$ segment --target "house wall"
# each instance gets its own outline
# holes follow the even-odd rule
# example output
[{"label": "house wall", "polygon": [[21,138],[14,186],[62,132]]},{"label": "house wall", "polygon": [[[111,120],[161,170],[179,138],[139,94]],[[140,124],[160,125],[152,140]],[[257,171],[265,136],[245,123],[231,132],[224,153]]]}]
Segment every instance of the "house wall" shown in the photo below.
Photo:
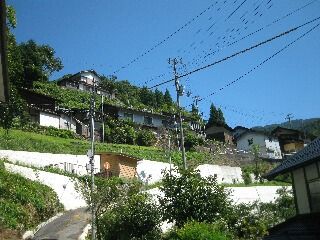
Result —
[{"label": "house wall", "polygon": [[[276,138],[271,138],[271,139],[267,136],[263,134],[259,133],[252,132],[248,132],[240,137],[237,141],[237,149],[240,150],[250,151],[252,147],[253,144],[256,144],[260,146],[260,153],[262,157],[266,157],[270,158],[281,159],[282,157],[279,142]],[[253,139],[253,142],[250,146],[248,140],[251,140],[249,139]]]},{"label": "house wall", "polygon": [[60,117],[57,115],[44,112],[40,112],[40,120],[39,124],[42,126],[47,126],[47,127],[51,126],[59,129],[60,123]]},{"label": "house wall", "polygon": [[266,151],[269,158],[280,159],[282,159],[282,157],[280,145],[278,139],[274,138],[269,139],[268,137],[266,140],[265,138]]},{"label": "house wall", "polygon": [[65,129],[70,130],[74,132],[76,132],[76,121],[68,116],[64,114],[61,114],[60,120],[59,123],[59,128],[61,129]]},{"label": "house wall", "polygon": [[[240,150],[250,151],[252,147],[253,146],[251,145],[256,144],[260,146],[260,152],[262,155],[266,155],[266,148],[265,141],[265,137],[263,134],[253,133],[255,132],[250,132],[241,136],[237,141],[237,149]],[[253,144],[251,144],[250,146],[248,140],[251,140],[249,139],[253,139]]]},{"label": "house wall", "polygon": [[305,179],[304,171],[303,168],[300,168],[293,171],[293,176],[294,184],[295,194],[297,205],[298,210],[297,208],[299,214],[303,214],[310,213],[310,207],[308,198],[307,185]]},{"label": "house wall", "polygon": [[151,116],[153,120],[152,123],[153,123],[152,125],[156,127],[162,127],[163,125],[162,120],[164,119],[159,116],[150,114],[151,115],[141,112],[143,113],[139,113],[135,111],[125,110],[120,109],[118,112],[119,119],[125,119],[124,117],[124,113],[132,113],[133,115],[133,122],[137,123],[138,124],[145,125],[144,120],[144,116]]},{"label": "house wall", "polygon": [[99,77],[96,75],[90,72],[85,72],[87,73],[81,73],[82,78],[83,77],[86,77],[87,79],[87,84],[91,84],[92,86],[93,82],[93,78],[94,79],[96,84],[97,84],[101,81]]}]

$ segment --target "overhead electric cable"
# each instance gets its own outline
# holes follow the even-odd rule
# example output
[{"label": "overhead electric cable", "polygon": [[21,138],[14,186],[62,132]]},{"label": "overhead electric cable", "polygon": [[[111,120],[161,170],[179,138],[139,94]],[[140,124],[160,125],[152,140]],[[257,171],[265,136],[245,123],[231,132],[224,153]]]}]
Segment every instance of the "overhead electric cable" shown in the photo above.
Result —
[{"label": "overhead electric cable", "polygon": [[133,59],[128,63],[122,66],[113,72],[113,74],[115,74],[122,70],[126,68],[155,49],[167,41],[179,32],[192,23],[205,13],[211,9],[211,8],[217,4],[217,2],[210,4],[207,8],[197,15],[187,22],[182,26],[165,38],[156,44],[148,50],[144,52],[135,58]]},{"label": "overhead electric cable", "polygon": [[[252,32],[241,38],[225,46],[228,47],[245,39],[248,37],[252,36],[252,35],[257,33],[261,31],[286,18],[299,11],[313,3],[319,0],[313,0],[301,7],[273,21],[273,22],[266,25],[261,28],[256,30],[257,31]],[[211,55],[219,51],[220,50],[217,50],[204,56],[204,58],[206,58]],[[211,50],[213,49],[209,49],[209,51]]]},{"label": "overhead electric cable", "polygon": [[[286,35],[303,27],[316,21],[320,19],[320,17],[318,17],[298,26],[286,31],[279,34],[261,42],[254,45],[250,47],[237,52],[231,55],[221,59],[212,63],[196,69],[184,74],[177,77],[180,78],[190,75],[194,73],[212,66],[225,61],[236,56],[244,53],[260,46],[270,42],[276,39]],[[174,81],[174,79],[170,79],[157,84],[148,88],[151,89],[157,87],[170,82]]]},{"label": "overhead electric cable", "polygon": [[318,27],[319,27],[320,23],[319,23],[297,38],[289,43],[269,57],[267,58],[259,64],[254,67],[247,72],[231,82],[228,83],[228,84],[214,92],[203,98],[199,99],[199,101],[200,101],[204,100],[220,91],[224,90],[225,88],[230,86],[237,82],[254,71],[273,58],[289,47],[293,44],[299,40],[304,37]]}]

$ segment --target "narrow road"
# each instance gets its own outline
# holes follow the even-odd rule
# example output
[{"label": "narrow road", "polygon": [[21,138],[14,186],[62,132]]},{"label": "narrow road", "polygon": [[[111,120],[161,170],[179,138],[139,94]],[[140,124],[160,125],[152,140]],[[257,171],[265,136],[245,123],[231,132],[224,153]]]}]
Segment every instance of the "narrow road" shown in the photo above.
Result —
[{"label": "narrow road", "polygon": [[59,217],[40,229],[38,232],[36,232],[33,239],[36,240],[77,240],[80,235],[81,235],[84,228],[90,221],[90,215],[86,208],[79,208],[79,209],[67,211],[63,215]]}]

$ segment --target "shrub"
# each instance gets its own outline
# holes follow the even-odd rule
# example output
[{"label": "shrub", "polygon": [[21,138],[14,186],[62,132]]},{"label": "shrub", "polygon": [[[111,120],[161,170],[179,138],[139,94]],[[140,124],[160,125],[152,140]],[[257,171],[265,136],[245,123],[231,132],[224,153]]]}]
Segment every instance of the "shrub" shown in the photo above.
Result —
[{"label": "shrub", "polygon": [[175,222],[178,227],[183,226],[187,221],[194,220],[201,222],[205,221],[211,223],[227,215],[230,210],[231,201],[228,198],[228,193],[225,191],[223,186],[219,186],[215,178],[210,177],[208,178],[202,178],[198,171],[190,170],[175,170],[171,173],[167,171],[165,173],[164,171],[163,184],[160,189],[164,194],[164,196],[159,198],[164,220],[167,220],[171,222]]},{"label": "shrub", "polygon": [[151,146],[156,142],[156,138],[154,133],[152,131],[148,130],[140,130],[137,135],[136,143],[141,146]]},{"label": "shrub", "polygon": [[120,202],[117,202],[114,206],[100,217],[97,222],[99,231],[97,235],[99,239],[145,239],[156,240],[160,239],[161,234],[160,225],[160,215],[158,210],[155,204],[151,202],[145,194],[135,194],[131,196]]},{"label": "shrub", "polygon": [[194,151],[196,146],[200,146],[204,144],[204,140],[200,137],[199,137],[195,134],[189,131],[186,131],[185,142],[184,146],[187,151],[193,150]]},{"label": "shrub", "polygon": [[170,233],[168,237],[165,237],[166,240],[226,240],[231,239],[225,235],[227,234],[221,232],[215,224],[211,224],[203,222],[200,222],[193,221],[186,223],[182,228],[174,230]]}]

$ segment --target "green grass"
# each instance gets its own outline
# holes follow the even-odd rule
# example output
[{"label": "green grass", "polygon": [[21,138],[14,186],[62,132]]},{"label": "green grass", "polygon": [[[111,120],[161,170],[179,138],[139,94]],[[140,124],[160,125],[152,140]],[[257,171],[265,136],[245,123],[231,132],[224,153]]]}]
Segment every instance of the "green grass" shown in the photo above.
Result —
[{"label": "green grass", "polygon": [[[10,130],[8,135],[6,135],[4,129],[0,128],[0,149],[4,149],[21,151],[40,152],[67,154],[85,155],[90,147],[90,142],[86,140],[68,139],[38,134],[30,132],[26,132],[19,130]],[[146,147],[134,145],[116,144],[96,143],[96,152],[121,152],[138,158],[151,160],[165,162],[169,162],[168,156],[165,150],[155,147]],[[187,159],[192,165],[196,165],[202,163],[209,158],[209,154],[197,152],[187,152]],[[180,166],[181,164],[181,153],[177,151],[172,151],[172,162]]]},{"label": "green grass", "polygon": [[52,189],[38,182],[29,180],[17,174],[11,173],[4,168],[4,164],[0,160],[0,232],[5,229],[11,229],[24,231],[33,227],[55,215],[59,212],[63,210],[63,206],[59,202],[58,197]]}]

